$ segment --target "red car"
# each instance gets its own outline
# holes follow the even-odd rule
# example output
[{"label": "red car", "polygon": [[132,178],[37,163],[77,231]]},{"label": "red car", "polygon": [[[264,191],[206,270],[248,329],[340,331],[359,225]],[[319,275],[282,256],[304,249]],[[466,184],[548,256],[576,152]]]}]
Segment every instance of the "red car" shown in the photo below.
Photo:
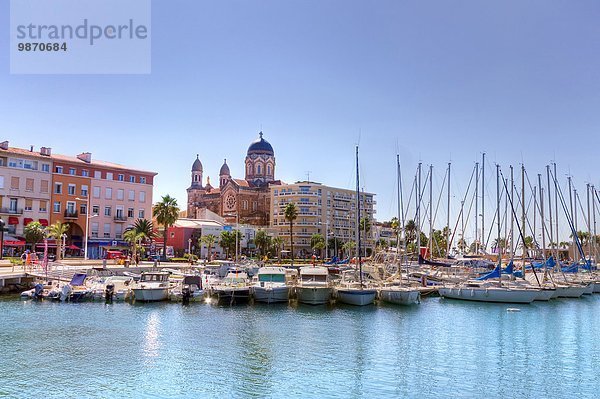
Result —
[{"label": "red car", "polygon": [[121,251],[113,250],[108,250],[106,254],[106,259],[124,259],[125,257],[125,256]]}]

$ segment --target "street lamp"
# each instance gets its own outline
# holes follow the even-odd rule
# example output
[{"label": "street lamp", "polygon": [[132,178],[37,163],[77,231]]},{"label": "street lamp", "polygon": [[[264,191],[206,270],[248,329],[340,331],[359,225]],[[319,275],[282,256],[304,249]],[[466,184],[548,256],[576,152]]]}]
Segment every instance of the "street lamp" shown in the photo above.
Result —
[{"label": "street lamp", "polygon": [[81,201],[86,201],[86,216],[85,214],[86,220],[85,230],[84,243],[84,260],[88,260],[88,246],[89,224],[89,220],[94,217],[98,217],[98,214],[90,215],[90,196],[88,192],[88,196],[84,199],[77,197],[74,199]]},{"label": "street lamp", "polygon": [[188,253],[190,256],[191,258],[191,246],[192,240],[190,237],[188,240]]},{"label": "street lamp", "polygon": [[61,236],[62,240],[62,254],[61,259],[64,259],[65,255],[65,253],[66,247],[65,249],[67,235],[66,234],[62,234]]},{"label": "street lamp", "polygon": [[4,233],[5,223],[0,217],[0,260],[3,259],[4,241]]}]

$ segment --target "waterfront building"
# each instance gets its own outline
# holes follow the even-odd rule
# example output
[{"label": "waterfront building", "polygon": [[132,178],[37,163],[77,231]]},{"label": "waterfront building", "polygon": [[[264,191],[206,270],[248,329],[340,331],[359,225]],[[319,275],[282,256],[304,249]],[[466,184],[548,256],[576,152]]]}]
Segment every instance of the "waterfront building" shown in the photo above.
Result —
[{"label": "waterfront building", "polygon": [[232,178],[229,166],[225,160],[219,171],[218,186],[213,187],[208,175],[204,184],[204,170],[199,155],[193,163],[191,170],[191,184],[187,191],[187,215],[191,218],[198,218],[201,211],[207,209],[221,216],[230,224],[238,223],[265,226],[270,223],[270,187],[280,185],[281,182],[275,179],[275,170],[276,164],[274,150],[270,143],[263,138],[263,133],[259,132],[259,138],[252,142],[248,148],[245,159],[245,179]]},{"label": "waterfront building", "polygon": [[[288,203],[294,203],[298,210],[298,216],[294,223],[293,233],[294,239],[294,250],[299,258],[312,254],[311,241],[312,234],[319,234],[330,239],[336,239],[341,244],[350,241],[356,241],[356,210],[357,196],[354,190],[331,187],[319,183],[308,181],[300,181],[293,184],[286,184],[270,187],[272,220],[271,227],[285,242],[286,249],[290,249],[289,221],[285,220],[284,209]],[[367,232],[361,232],[361,239],[368,255],[374,248],[373,229],[375,210],[375,194],[360,192],[361,218],[366,218]],[[330,247],[328,255],[335,254],[335,249]],[[338,246],[338,258],[342,253],[342,247]]]},{"label": "waterfront building", "polygon": [[139,170],[113,163],[92,159],[92,153],[86,152],[75,156],[53,155],[53,178],[51,223],[58,221],[69,224],[69,230],[67,234],[67,244],[76,246],[83,249],[85,244],[84,239],[87,222],[88,238],[88,257],[92,259],[100,258],[106,249],[128,247],[128,243],[123,241],[123,234],[126,228],[133,225],[137,219],[152,219],[152,201],[154,172]]},{"label": "waterfront building", "polygon": [[50,148],[42,147],[40,151],[34,151],[33,146],[29,150],[9,147],[9,141],[0,142],[0,217],[4,220],[8,236],[16,236],[11,238],[5,236],[5,245],[21,251],[25,241],[12,238],[23,235],[24,228],[29,222],[38,221],[43,225],[48,226],[50,217],[49,213],[52,161]]}]

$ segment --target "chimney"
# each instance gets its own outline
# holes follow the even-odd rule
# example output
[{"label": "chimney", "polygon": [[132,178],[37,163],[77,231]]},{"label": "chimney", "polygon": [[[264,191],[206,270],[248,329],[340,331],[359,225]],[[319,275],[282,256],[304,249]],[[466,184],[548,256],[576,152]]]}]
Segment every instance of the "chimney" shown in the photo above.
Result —
[{"label": "chimney", "polygon": [[32,144],[30,147],[30,152],[33,152],[34,148],[34,147]]},{"label": "chimney", "polygon": [[4,141],[0,143],[0,149],[4,150],[8,150],[9,144],[9,142],[8,141]]},{"label": "chimney", "polygon": [[77,154],[77,158],[87,163],[91,163],[91,155],[93,155],[89,152],[85,152],[78,155]]},{"label": "chimney", "polygon": [[40,152],[41,155],[47,156],[51,156],[51,148],[47,147],[41,147]]}]

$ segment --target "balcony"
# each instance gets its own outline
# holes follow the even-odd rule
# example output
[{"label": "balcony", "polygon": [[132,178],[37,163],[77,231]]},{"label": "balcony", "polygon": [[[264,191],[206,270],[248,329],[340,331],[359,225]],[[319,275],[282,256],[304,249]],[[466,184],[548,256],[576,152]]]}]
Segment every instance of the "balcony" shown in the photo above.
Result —
[{"label": "balcony", "polygon": [[7,208],[3,207],[1,208],[0,209],[0,214],[18,215],[22,215],[23,213],[23,209],[13,208]]},{"label": "balcony", "polygon": [[114,216],[114,222],[121,223],[127,222],[128,218],[122,215],[116,215],[118,216]]},{"label": "balcony", "polygon": [[78,217],[78,212],[76,211],[65,210],[64,213],[64,218],[67,219],[77,219]]}]

